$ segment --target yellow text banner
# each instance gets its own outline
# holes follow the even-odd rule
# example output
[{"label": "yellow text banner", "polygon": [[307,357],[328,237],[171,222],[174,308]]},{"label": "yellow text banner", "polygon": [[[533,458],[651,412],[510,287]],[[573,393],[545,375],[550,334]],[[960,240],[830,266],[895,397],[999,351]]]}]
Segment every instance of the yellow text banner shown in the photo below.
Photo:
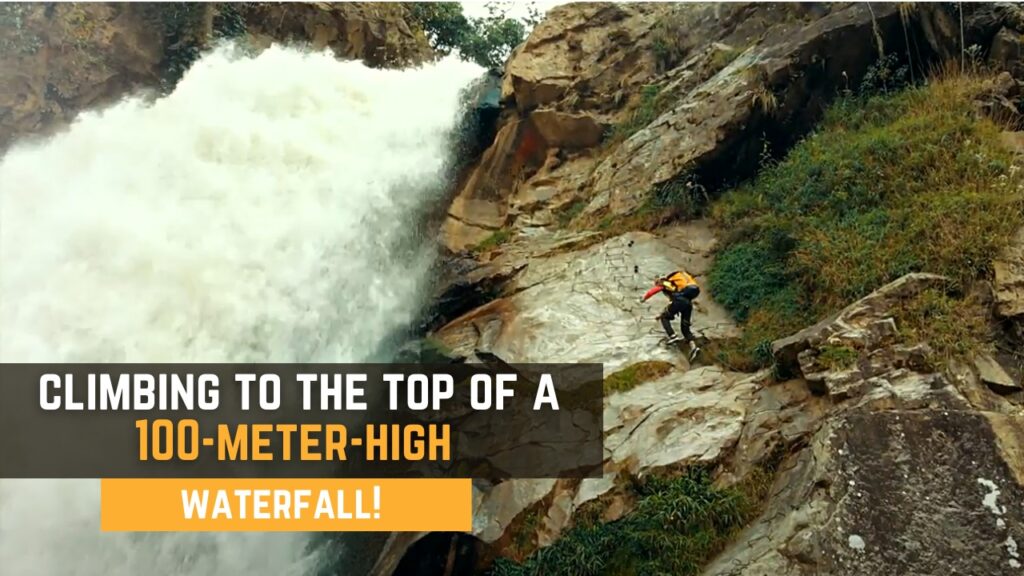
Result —
[{"label": "yellow text banner", "polygon": [[102,479],[101,484],[101,528],[105,531],[469,531],[472,526],[472,488],[470,479]]}]

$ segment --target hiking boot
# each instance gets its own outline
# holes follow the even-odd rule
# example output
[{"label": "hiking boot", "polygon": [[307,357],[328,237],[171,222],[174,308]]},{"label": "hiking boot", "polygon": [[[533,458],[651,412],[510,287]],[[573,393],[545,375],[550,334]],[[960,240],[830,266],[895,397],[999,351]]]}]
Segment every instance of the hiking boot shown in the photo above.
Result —
[{"label": "hiking boot", "polygon": [[701,347],[697,346],[691,342],[691,346],[692,348],[689,357],[689,362],[693,362],[701,351]]}]

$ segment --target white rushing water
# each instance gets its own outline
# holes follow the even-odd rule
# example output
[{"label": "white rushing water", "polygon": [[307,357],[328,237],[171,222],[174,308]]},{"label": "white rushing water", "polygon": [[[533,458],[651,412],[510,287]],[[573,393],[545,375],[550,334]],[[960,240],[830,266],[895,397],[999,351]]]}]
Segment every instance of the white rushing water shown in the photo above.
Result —
[{"label": "white rushing water", "polygon": [[[388,335],[410,322],[421,303],[433,246],[415,233],[422,212],[443,190],[449,135],[459,115],[459,92],[482,70],[452,59],[413,70],[385,71],[285,48],[272,48],[255,57],[238,56],[225,47],[199,60],[170,95],[151,102],[130,99],[100,113],[82,114],[70,130],[40,144],[13,149],[0,160],[0,362],[352,362],[369,359]],[[285,575],[309,573],[315,561],[302,534],[104,534],[98,530],[98,481],[0,481],[0,572],[6,575]]]}]

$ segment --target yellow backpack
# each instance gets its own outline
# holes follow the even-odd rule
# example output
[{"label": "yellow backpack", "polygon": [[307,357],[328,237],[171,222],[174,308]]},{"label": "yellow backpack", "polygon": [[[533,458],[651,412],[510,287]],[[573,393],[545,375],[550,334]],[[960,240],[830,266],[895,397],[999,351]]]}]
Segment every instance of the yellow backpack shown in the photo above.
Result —
[{"label": "yellow backpack", "polygon": [[696,280],[690,275],[682,271],[676,271],[664,278],[661,283],[665,291],[674,293],[675,292],[679,292],[689,286],[696,286],[697,284]]}]

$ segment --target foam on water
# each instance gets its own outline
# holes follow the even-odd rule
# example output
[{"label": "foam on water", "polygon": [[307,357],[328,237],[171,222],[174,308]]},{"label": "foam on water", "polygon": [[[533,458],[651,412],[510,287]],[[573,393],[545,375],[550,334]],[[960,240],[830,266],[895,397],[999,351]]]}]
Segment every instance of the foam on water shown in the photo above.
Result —
[{"label": "foam on water", "polygon": [[[323,55],[276,47],[251,58],[227,47],[201,58],[169,96],[152,101],[130,99],[102,112],[82,114],[71,129],[47,141],[10,150],[0,161],[0,362],[354,362],[370,358],[389,334],[410,322],[420,305],[433,248],[416,231],[422,212],[442,192],[451,132],[459,115],[459,92],[482,70],[454,60],[405,71],[376,70]],[[102,534],[98,528],[98,483],[94,481],[0,481],[0,564],[5,575],[53,575],[306,574],[316,562],[302,534]]]}]

